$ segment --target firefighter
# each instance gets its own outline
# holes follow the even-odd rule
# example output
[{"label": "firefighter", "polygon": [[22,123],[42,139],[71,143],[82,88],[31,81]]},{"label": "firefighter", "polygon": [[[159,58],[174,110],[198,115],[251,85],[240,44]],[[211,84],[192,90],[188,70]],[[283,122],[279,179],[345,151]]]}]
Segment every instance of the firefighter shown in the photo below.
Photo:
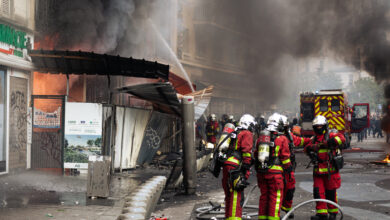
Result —
[{"label": "firefighter", "polygon": [[[341,185],[341,178],[338,170],[341,169],[343,163],[341,153],[339,148],[345,143],[345,137],[336,131],[328,132],[328,123],[325,117],[321,115],[317,115],[313,121],[313,129],[316,135],[312,138],[312,142],[305,147],[305,152],[309,155],[314,165],[313,178],[314,182],[313,187],[313,194],[315,199],[326,199],[337,203],[337,195],[336,191]],[[337,207],[327,203],[321,202],[316,202],[316,215],[311,217],[312,220],[321,220],[326,219],[335,220],[338,213]]]},{"label": "firefighter", "polygon": [[248,114],[244,114],[239,121],[239,125],[233,135],[227,153],[227,159],[223,165],[223,173],[222,184],[225,195],[225,217],[229,220],[237,220],[241,219],[242,213],[242,209],[244,189],[248,184],[246,180],[249,178],[251,162],[253,142],[253,130],[256,123],[255,122],[254,117]]},{"label": "firefighter", "polygon": [[215,145],[216,143],[216,136],[218,135],[219,131],[219,124],[217,120],[216,121],[216,116],[215,114],[211,114],[209,117],[209,119],[206,126],[206,130],[207,142],[209,142]]},{"label": "firefighter", "polygon": [[[266,130],[261,131],[258,139],[256,143],[255,156],[256,160],[255,164],[257,173],[257,179],[261,194],[259,202],[259,210],[258,219],[280,219],[280,210],[283,199],[284,181],[284,172],[288,174],[293,171],[293,167],[290,158],[289,142],[286,136],[283,134],[285,126],[288,126],[287,117],[284,116],[277,113],[275,113],[268,118]],[[265,138],[267,133],[270,133],[270,138]]]},{"label": "firefighter", "polygon": [[[292,132],[289,131],[289,126],[285,124],[285,135],[286,135],[289,142],[290,156],[290,160],[293,166],[293,170],[290,172],[284,172],[284,183],[283,200],[281,209],[286,212],[286,213],[292,209],[293,199],[295,190],[295,186],[296,182],[294,172],[295,172],[296,164],[294,149],[296,147],[302,147],[307,145],[312,142],[310,138],[306,138],[300,137],[300,127],[296,125],[293,128]],[[289,218],[294,218],[294,217],[293,213],[289,215]]]}]

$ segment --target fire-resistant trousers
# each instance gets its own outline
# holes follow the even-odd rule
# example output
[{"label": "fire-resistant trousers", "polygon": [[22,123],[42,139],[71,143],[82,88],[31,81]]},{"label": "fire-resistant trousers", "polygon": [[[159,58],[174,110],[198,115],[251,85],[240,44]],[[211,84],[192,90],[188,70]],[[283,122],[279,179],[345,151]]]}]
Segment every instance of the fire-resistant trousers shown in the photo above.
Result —
[{"label": "fire-resistant trousers", "polygon": [[259,203],[259,215],[258,219],[279,220],[280,218],[280,209],[283,198],[283,188],[284,190],[283,174],[272,174],[268,173],[264,174],[259,172],[257,175],[258,185],[261,193]]},{"label": "fire-resistant trousers", "polygon": [[224,190],[225,196],[225,216],[226,220],[241,220],[242,214],[243,197],[244,192],[243,190],[241,191],[233,190],[230,185],[229,182],[229,170],[237,169],[235,167],[227,165],[223,165],[223,172],[222,185]]},{"label": "fire-resistant trousers", "polygon": [[292,207],[296,181],[294,172],[293,171],[289,173],[284,173],[284,184],[283,197],[283,201],[281,209],[286,212],[290,211]]},{"label": "fire-resistant trousers", "polygon": [[[336,189],[337,190],[341,185],[341,180],[340,175],[339,173],[335,173],[330,175],[330,179],[327,175],[314,175],[313,177],[314,181],[313,190],[313,194],[315,199],[326,199],[332,201],[336,203],[338,202]],[[328,203],[321,202],[317,202],[316,204],[316,208],[317,214],[327,215],[329,213],[338,213],[338,208],[335,206]]]}]

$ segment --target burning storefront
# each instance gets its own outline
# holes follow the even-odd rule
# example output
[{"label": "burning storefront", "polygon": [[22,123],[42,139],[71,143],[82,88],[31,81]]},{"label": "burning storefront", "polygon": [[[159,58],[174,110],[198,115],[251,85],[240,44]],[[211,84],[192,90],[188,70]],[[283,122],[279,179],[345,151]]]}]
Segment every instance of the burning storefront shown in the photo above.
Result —
[{"label": "burning storefront", "polygon": [[[86,162],[92,153],[112,156],[112,168],[121,170],[135,168],[137,164],[142,164],[150,159],[159,147],[166,145],[173,147],[178,151],[179,138],[164,138],[170,134],[178,134],[180,119],[176,92],[186,94],[191,90],[186,81],[170,72],[168,66],[155,62],[77,51],[52,51],[34,50],[29,53],[38,71],[34,73],[32,104],[33,108],[32,155],[31,162],[32,168],[58,170],[64,169],[86,168]],[[176,99],[177,103],[170,103],[168,99],[157,101],[149,98],[153,95],[144,90],[127,94],[114,92],[115,88],[126,86],[126,88],[137,88],[137,84],[150,85],[150,90],[157,91],[161,96],[166,98],[169,94]],[[169,91],[159,88],[162,84],[169,87]],[[201,95],[209,98],[209,92]],[[154,153],[150,154],[150,147]]]}]

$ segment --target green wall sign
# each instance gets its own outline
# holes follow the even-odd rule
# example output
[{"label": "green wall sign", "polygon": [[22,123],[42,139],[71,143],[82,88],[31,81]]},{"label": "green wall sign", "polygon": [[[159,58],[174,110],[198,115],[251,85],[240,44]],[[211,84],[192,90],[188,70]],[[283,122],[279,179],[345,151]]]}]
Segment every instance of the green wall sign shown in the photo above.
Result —
[{"label": "green wall sign", "polygon": [[2,42],[13,46],[16,48],[26,49],[26,34],[25,32],[16,30],[8,25],[0,24],[0,42]]}]

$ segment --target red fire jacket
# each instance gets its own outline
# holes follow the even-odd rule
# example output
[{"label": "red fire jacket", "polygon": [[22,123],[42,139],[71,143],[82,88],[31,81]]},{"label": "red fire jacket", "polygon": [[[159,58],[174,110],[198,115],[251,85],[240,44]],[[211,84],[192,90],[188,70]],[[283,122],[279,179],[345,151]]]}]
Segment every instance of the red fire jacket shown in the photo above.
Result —
[{"label": "red fire jacket", "polygon": [[[230,147],[229,145],[230,150],[234,150],[240,154],[242,158],[242,162],[249,166],[250,166],[251,162],[252,152],[253,139],[253,135],[250,131],[246,130],[241,130],[238,134],[236,140],[231,142]],[[239,158],[233,157],[235,156],[230,156],[225,162],[224,164],[226,165],[239,166],[240,164]]]},{"label": "red fire jacket", "polygon": [[344,143],[345,143],[345,138],[343,134],[339,133],[330,133],[329,136],[328,140],[325,140],[326,134],[320,135],[316,135],[314,138],[314,143],[312,143],[308,144],[305,148],[305,152],[308,152],[309,150],[313,150],[317,152],[318,166],[314,166],[314,174],[317,175],[321,175],[337,173],[338,172],[335,168],[330,160],[329,153],[334,156],[336,155],[336,149],[332,149],[328,147],[327,143],[330,139],[334,138],[335,141],[338,147]]},{"label": "red fire jacket", "polygon": [[293,139],[293,143],[295,147],[302,147],[307,145],[311,143],[311,139],[309,138],[300,137],[295,135],[291,133],[291,135]]}]

